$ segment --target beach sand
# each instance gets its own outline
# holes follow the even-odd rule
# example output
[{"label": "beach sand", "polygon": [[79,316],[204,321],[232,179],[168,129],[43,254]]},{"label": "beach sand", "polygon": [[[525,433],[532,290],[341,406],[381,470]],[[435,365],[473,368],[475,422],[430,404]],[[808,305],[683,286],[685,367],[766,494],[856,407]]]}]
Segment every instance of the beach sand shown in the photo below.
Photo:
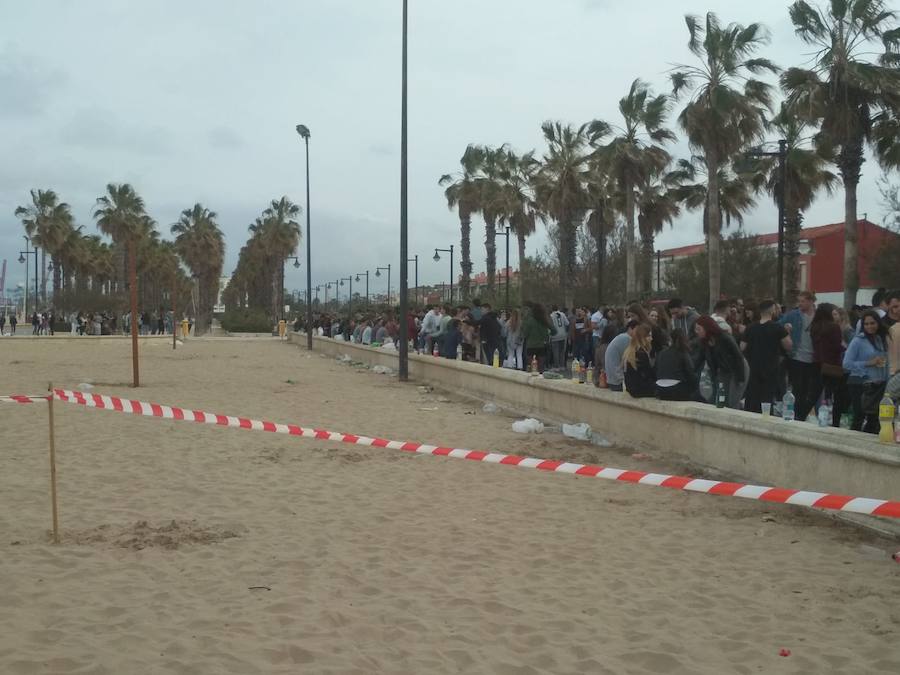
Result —
[{"label": "beach sand", "polygon": [[[505,675],[544,673],[900,673],[900,566],[888,557],[899,546],[798,508],[364,447],[132,416],[63,404],[56,404],[61,545],[51,545],[46,406],[1,404],[0,426],[0,674],[50,673],[139,674],[254,673],[494,673]],[[480,404],[449,392],[422,393],[416,385],[337,363],[276,340],[193,340],[175,352],[161,340],[143,346],[141,389],[131,391],[128,341],[0,339],[0,393],[41,393],[49,380],[66,389],[90,380],[95,391],[217,412],[390,438],[666,472],[687,470],[670,457],[632,457],[632,448],[605,448],[569,441],[556,432],[528,438],[511,432],[511,416],[483,414]]]}]

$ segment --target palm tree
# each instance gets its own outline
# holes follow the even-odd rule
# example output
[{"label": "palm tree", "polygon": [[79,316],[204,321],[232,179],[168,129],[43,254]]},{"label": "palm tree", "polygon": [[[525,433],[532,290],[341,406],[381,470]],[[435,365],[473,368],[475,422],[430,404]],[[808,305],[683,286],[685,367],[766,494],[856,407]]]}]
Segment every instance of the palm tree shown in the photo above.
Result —
[{"label": "palm tree", "polygon": [[142,219],[145,214],[145,203],[130,184],[111,184],[107,184],[107,193],[96,200],[97,208],[92,216],[97,220],[98,229],[112,239],[114,246],[118,251],[116,258],[116,277],[117,290],[121,290],[124,284],[126,259],[130,270],[131,283],[136,285],[136,246],[145,229],[145,223]]},{"label": "palm tree", "polygon": [[217,214],[197,202],[193,207],[183,210],[178,221],[171,226],[171,231],[175,236],[175,249],[198,280],[198,309],[197,321],[203,329],[211,326],[211,318],[218,288],[218,282],[224,262],[224,237],[216,221]]},{"label": "palm tree", "polygon": [[669,98],[664,95],[652,96],[649,86],[637,79],[632,83],[628,94],[619,101],[619,109],[623,119],[623,127],[613,127],[599,119],[589,124],[589,131],[592,141],[595,145],[611,133],[617,134],[607,144],[599,147],[597,151],[608,165],[610,173],[615,177],[624,198],[623,203],[626,226],[626,295],[630,298],[635,297],[637,290],[637,278],[635,260],[635,208],[637,196],[647,183],[650,176],[661,171],[670,161],[670,156],[659,144],[675,140],[674,133],[662,127],[669,108]]},{"label": "palm tree", "polygon": [[[47,303],[47,273],[46,257],[49,252],[52,260],[59,252],[68,232],[72,227],[74,220],[68,204],[59,201],[57,194],[52,190],[30,190],[31,205],[17,207],[14,214],[20,218],[28,235],[35,247],[41,247],[41,276],[42,302]],[[58,291],[58,272],[54,276],[54,292]]]},{"label": "palm tree", "polygon": [[[816,8],[801,0],[790,6],[790,17],[800,38],[817,49],[812,69],[790,68],[783,75],[782,84],[794,109],[821,126],[815,144],[827,155],[834,155],[845,191],[844,306],[848,309],[855,305],[859,282],[857,251],[857,191],[866,144],[870,145],[882,166],[900,166],[900,151],[897,147],[897,118],[900,113],[900,35],[896,12],[887,10],[883,0],[832,0],[825,9]],[[882,42],[883,50],[876,63],[869,60],[873,48],[872,42]]]},{"label": "palm tree", "polygon": [[504,164],[508,150],[508,146],[504,145],[497,148],[485,147],[482,151],[481,160],[478,167],[478,174],[475,180],[478,191],[478,201],[485,226],[486,271],[488,292],[492,294],[495,288],[496,276],[496,227],[502,214],[503,202],[502,196]]},{"label": "palm tree", "polygon": [[603,279],[606,268],[607,236],[612,232],[615,225],[617,211],[621,211],[621,194],[617,189],[616,180],[610,173],[608,163],[594,155],[585,174],[587,202],[590,212],[587,221],[588,230],[595,239],[598,256],[597,263],[597,306],[601,306],[605,301]]},{"label": "palm tree", "polygon": [[501,183],[497,196],[501,224],[508,224],[517,239],[519,267],[519,287],[521,295],[526,279],[526,269],[527,261],[525,249],[526,239],[535,232],[537,220],[539,216],[534,194],[534,181],[541,164],[534,158],[534,150],[518,157],[512,150],[507,150],[500,173]]},{"label": "palm tree", "polygon": [[[783,286],[786,292],[785,303],[792,307],[799,292],[799,270],[798,263],[800,234],[804,212],[809,208],[819,192],[825,190],[830,196],[837,182],[837,176],[827,169],[828,160],[818,152],[807,146],[809,139],[806,134],[810,126],[788,106],[784,104],[772,122],[772,126],[786,142],[787,155],[785,165],[784,190],[784,275]],[[766,189],[779,204],[781,182],[776,162],[770,160],[762,166],[767,173]]]},{"label": "palm tree", "polygon": [[471,252],[471,216],[479,210],[479,188],[476,178],[484,153],[483,147],[469,144],[460,160],[462,170],[456,174],[444,174],[438,181],[439,185],[446,188],[444,193],[449,209],[457,208],[460,223],[461,277],[459,286],[462,299],[469,299],[472,269]]},{"label": "palm tree", "polygon": [[588,159],[586,149],[588,145],[587,125],[575,127],[557,122],[545,122],[541,127],[548,146],[541,168],[535,179],[536,199],[542,213],[556,221],[559,231],[559,280],[566,305],[572,307],[574,303],[573,282],[576,254],[576,234],[586,209],[587,197],[584,174]]},{"label": "palm tree", "polygon": [[708,181],[706,213],[710,304],[716,303],[721,289],[720,262],[722,211],[719,201],[721,190],[718,181],[721,169],[746,146],[762,136],[766,112],[771,109],[771,86],[752,77],[761,72],[777,72],[777,67],[766,59],[750,57],[768,41],[768,35],[760,24],[722,26],[714,13],[707,13],[704,26],[698,17],[686,16],[686,22],[690,36],[688,48],[700,61],[699,65],[680,65],[671,75],[674,96],[678,97],[685,89],[692,89],[692,95],[679,117],[679,124],[686,134],[691,147],[703,155]]},{"label": "palm tree", "polygon": [[273,200],[269,206],[250,228],[254,238],[258,238],[266,257],[266,269],[272,290],[271,301],[272,316],[276,322],[281,315],[280,309],[283,305],[284,289],[284,260],[295,252],[301,239],[300,223],[295,219],[301,214],[301,208],[293,203],[286,196],[278,200]]},{"label": "palm tree", "polygon": [[671,224],[680,213],[680,188],[678,172],[657,171],[640,191],[637,204],[638,214],[638,228],[641,239],[642,274],[639,280],[640,290],[648,292],[652,291],[653,260],[655,245],[655,236],[660,233],[666,224]]}]

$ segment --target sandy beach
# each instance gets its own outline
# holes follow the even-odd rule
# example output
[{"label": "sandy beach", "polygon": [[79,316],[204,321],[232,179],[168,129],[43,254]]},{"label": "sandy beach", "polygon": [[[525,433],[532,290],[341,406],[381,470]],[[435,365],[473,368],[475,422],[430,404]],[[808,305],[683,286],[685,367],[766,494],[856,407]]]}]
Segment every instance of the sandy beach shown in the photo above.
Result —
[{"label": "sandy beach", "polygon": [[[0,670],[2,674],[391,673],[495,673],[503,675],[546,673],[900,673],[900,566],[888,557],[899,545],[802,509],[371,448],[131,416],[56,404],[61,545],[51,545],[46,406],[2,404],[0,410]],[[450,392],[422,393],[417,387],[271,340],[193,340],[176,351],[161,339],[143,346],[141,389],[133,391],[127,340],[0,339],[0,393],[42,393],[49,380],[66,389],[91,381],[95,391],[204,410],[384,437],[670,473],[689,470],[673,459],[569,441],[556,432],[528,438],[511,432],[512,413],[484,414],[480,404]]]}]

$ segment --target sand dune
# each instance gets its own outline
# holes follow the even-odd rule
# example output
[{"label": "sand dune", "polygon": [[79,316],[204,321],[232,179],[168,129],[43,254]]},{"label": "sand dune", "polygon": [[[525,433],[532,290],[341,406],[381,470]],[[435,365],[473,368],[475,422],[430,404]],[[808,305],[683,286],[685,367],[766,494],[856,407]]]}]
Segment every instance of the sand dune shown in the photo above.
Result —
[{"label": "sand dune", "polygon": [[[886,556],[892,545],[800,509],[369,448],[135,417],[59,404],[57,408],[61,545],[51,546],[45,407],[0,405],[0,673],[236,673],[500,673],[900,673],[900,566]],[[511,433],[509,416],[482,414],[481,406],[449,392],[422,393],[413,385],[342,365],[277,341],[192,341],[174,353],[162,344],[143,349],[141,399],[212,411],[402,439],[667,472],[685,470],[669,457],[634,459],[632,449],[577,445],[554,433],[530,439]],[[127,343],[47,340],[0,340],[0,393],[39,393],[49,379],[67,388],[91,380],[100,392],[132,396]]]}]

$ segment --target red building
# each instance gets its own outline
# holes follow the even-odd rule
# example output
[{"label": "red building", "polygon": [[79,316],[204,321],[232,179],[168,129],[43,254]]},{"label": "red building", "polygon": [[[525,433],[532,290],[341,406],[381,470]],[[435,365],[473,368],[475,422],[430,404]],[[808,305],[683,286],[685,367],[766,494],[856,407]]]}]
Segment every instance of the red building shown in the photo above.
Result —
[{"label": "red building", "polygon": [[[844,222],[828,225],[801,229],[799,267],[800,279],[799,288],[809,290],[816,294],[820,302],[830,302],[841,306],[843,300]],[[861,304],[869,304],[878,284],[870,277],[870,271],[876,252],[889,240],[899,238],[898,234],[864,219],[858,222],[858,264],[860,283],[857,302]],[[705,242],[661,251],[660,260],[662,290],[665,290],[666,267],[675,261],[705,251]],[[777,248],[778,233],[758,235],[758,240],[761,245]]]}]

